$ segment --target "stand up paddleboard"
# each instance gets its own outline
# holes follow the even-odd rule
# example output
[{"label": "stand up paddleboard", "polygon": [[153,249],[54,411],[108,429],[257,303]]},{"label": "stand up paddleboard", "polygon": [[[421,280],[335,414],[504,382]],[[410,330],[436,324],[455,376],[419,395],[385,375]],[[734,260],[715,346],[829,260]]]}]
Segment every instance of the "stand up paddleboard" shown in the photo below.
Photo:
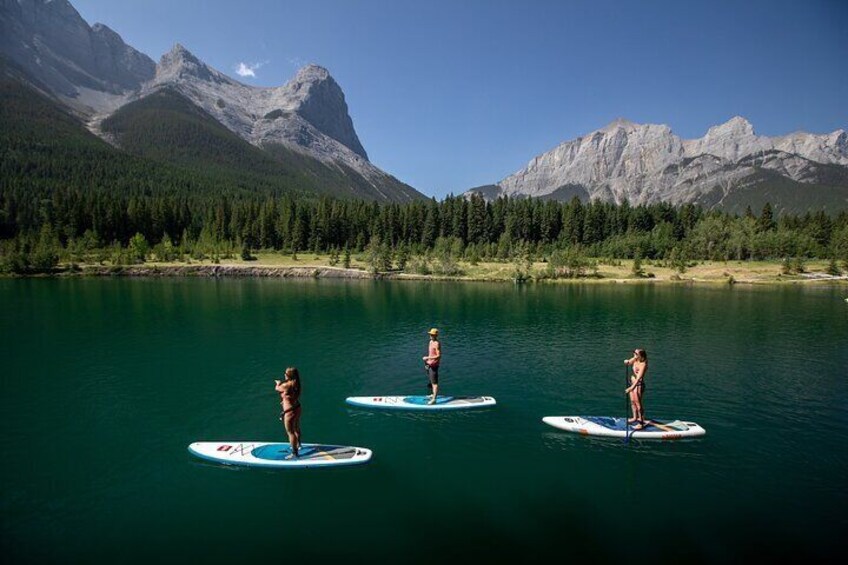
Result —
[{"label": "stand up paddleboard", "polygon": [[549,425],[562,430],[586,435],[624,438],[625,436],[637,439],[653,439],[670,440],[703,436],[706,432],[701,426],[693,422],[687,422],[679,420],[668,421],[664,420],[650,420],[646,422],[646,426],[639,430],[634,430],[632,424],[627,426],[625,418],[586,416],[549,416],[543,418],[543,422]]},{"label": "stand up paddleboard", "polygon": [[484,408],[493,406],[497,403],[494,398],[486,396],[438,396],[435,404],[429,404],[430,396],[382,396],[366,397],[347,397],[346,402],[351,405],[366,408],[432,411]]},{"label": "stand up paddleboard", "polygon": [[234,441],[230,442],[194,442],[188,446],[189,452],[200,458],[222,464],[272,468],[298,468],[321,467],[362,464],[368,462],[372,455],[371,450],[359,447],[315,444],[302,444],[298,458],[294,458],[289,443],[252,442]]}]

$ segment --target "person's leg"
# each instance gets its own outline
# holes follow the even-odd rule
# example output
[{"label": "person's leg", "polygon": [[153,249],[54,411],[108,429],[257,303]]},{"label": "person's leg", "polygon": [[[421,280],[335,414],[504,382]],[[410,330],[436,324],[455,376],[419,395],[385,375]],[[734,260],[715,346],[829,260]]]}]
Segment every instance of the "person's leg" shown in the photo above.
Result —
[{"label": "person's leg", "polygon": [[435,404],[437,398],[439,385],[438,384],[439,380],[438,375],[438,367],[428,367],[428,373],[429,377],[432,388],[432,396],[429,404]]},{"label": "person's leg", "polygon": [[284,424],[291,448],[292,454],[294,457],[298,457],[298,450],[299,446],[297,442],[297,438],[294,431],[294,424],[295,416],[292,410],[284,414]]},{"label": "person's leg", "polygon": [[296,438],[298,451],[299,451],[302,445],[301,438],[301,421],[302,407],[299,406],[295,411],[296,415],[294,419],[293,426],[295,437]]},{"label": "person's leg", "polygon": [[[637,415],[636,400],[637,389],[632,389],[628,394],[630,402],[631,412],[631,416],[628,420],[628,423],[633,424],[638,421]],[[631,386],[634,382],[634,377],[631,375],[630,380]]]},{"label": "person's leg", "polygon": [[636,423],[638,420],[637,397],[637,393],[635,389],[629,393],[632,416],[628,421],[631,423]]},{"label": "person's leg", "polygon": [[642,413],[641,406],[637,400],[634,406],[634,411],[636,420],[634,424],[633,429],[642,429],[644,426],[644,422],[642,418]]},{"label": "person's leg", "polygon": [[637,387],[633,392],[633,400],[634,418],[636,419],[634,427],[635,430],[642,429],[644,425],[643,413],[641,401],[641,387]]}]

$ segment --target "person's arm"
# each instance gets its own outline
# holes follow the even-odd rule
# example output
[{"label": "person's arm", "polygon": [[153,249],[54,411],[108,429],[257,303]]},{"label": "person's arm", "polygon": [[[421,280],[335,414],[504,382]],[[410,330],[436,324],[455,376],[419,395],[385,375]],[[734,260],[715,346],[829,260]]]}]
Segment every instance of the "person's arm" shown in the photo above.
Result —
[{"label": "person's arm", "polygon": [[282,393],[286,391],[291,386],[291,382],[285,381],[275,380],[276,385],[275,386],[275,391],[279,393]]},{"label": "person's arm", "polygon": [[[637,359],[636,355],[635,355],[629,359],[624,360],[624,364],[628,366],[632,366],[635,362]],[[625,389],[625,394],[629,394],[635,387],[638,380],[637,381],[633,383]]]}]

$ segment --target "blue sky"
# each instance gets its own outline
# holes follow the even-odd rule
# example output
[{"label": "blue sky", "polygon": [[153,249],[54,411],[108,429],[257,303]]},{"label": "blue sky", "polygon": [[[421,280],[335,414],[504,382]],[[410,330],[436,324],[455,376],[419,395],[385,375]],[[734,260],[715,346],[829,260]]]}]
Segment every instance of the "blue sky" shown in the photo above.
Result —
[{"label": "blue sky", "polygon": [[[438,197],[495,182],[524,167],[531,158],[621,117],[640,123],[666,123],[682,138],[700,137],[708,128],[739,114],[748,118],[759,134],[778,135],[800,130],[822,133],[848,127],[848,3],[843,0],[802,1],[541,1],[459,0],[449,1],[239,0],[70,0],[88,23],[107,23],[130,44],[156,60],[178,42],[212,66],[248,84],[270,86],[286,83],[301,65],[314,62],[327,68],[344,90],[356,130],[373,163],[427,194]],[[238,77],[239,64],[255,67],[255,76]]]}]

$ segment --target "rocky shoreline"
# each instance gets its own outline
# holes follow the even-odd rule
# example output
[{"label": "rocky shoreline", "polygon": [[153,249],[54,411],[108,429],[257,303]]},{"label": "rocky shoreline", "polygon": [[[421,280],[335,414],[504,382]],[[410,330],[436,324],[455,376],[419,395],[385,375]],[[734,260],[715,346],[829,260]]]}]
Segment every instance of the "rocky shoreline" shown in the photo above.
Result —
[{"label": "rocky shoreline", "polygon": [[288,267],[225,265],[130,265],[128,266],[84,266],[74,273],[85,276],[157,277],[199,277],[216,278],[227,277],[250,278],[320,278],[359,279],[390,278],[394,275],[383,273],[373,274],[363,270],[332,267]]},{"label": "rocky shoreline", "polygon": [[517,281],[511,277],[501,275],[464,275],[454,276],[406,273],[401,271],[373,273],[362,268],[348,268],[324,266],[293,266],[213,264],[173,264],[165,265],[148,263],[135,265],[75,265],[56,268],[51,272],[20,274],[0,274],[0,278],[85,277],[183,277],[206,278],[278,278],[360,280],[404,280],[478,282],[528,282],[554,284],[663,284],[681,285],[702,284],[784,285],[789,284],[848,284],[848,275],[834,276],[823,273],[807,273],[797,276],[760,277],[734,273],[734,276],[706,277],[693,273],[682,276],[641,278],[613,276],[550,280],[552,279]]},{"label": "rocky shoreline", "polygon": [[832,275],[818,271],[789,275],[778,273],[776,263],[772,273],[763,273],[761,269],[744,270],[728,268],[703,272],[693,269],[682,276],[676,273],[642,277],[627,276],[624,272],[607,273],[603,276],[593,276],[570,279],[529,278],[524,280],[516,280],[511,272],[469,272],[456,275],[422,274],[395,271],[374,273],[362,267],[354,268],[333,267],[322,265],[214,264],[171,264],[146,263],[135,265],[86,265],[68,264],[57,267],[48,272],[10,273],[0,273],[0,278],[132,277],[243,278],[370,280],[399,280],[514,283],[521,282],[551,284],[660,284],[683,285],[701,284],[716,285],[738,284],[749,285],[822,284],[848,285],[848,274]]}]

